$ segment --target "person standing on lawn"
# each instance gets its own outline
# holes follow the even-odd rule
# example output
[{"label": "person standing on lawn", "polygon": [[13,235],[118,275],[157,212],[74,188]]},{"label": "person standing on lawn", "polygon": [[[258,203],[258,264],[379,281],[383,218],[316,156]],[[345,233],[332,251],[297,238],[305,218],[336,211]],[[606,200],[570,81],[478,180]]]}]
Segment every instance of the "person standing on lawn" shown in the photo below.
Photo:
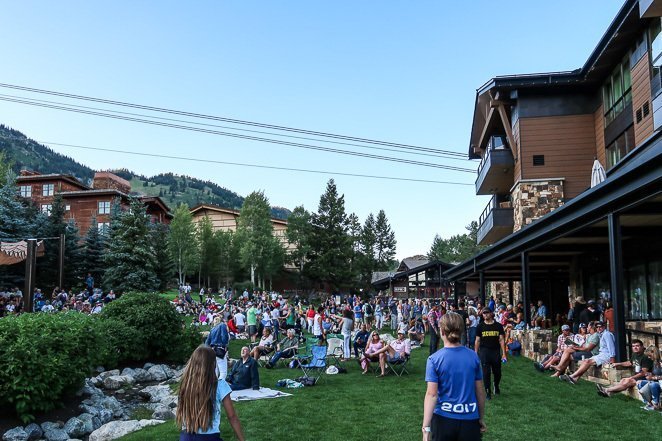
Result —
[{"label": "person standing on lawn", "polygon": [[432,355],[427,360],[425,377],[427,388],[424,400],[424,412],[422,428],[424,441],[473,441],[480,440],[482,435],[487,429],[483,421],[485,410],[485,388],[482,380],[483,374],[479,357],[470,349],[461,345],[461,336],[465,332],[464,319],[458,314],[450,312],[444,315],[440,321],[440,330],[443,343],[443,348]]},{"label": "person standing on lawn", "polygon": [[440,318],[438,310],[438,305],[435,304],[429,312],[428,315],[429,330],[430,336],[430,355],[434,354],[438,350],[439,344],[440,331],[439,328]]},{"label": "person standing on lawn", "polygon": [[486,398],[490,400],[492,395],[491,380],[491,374],[494,373],[494,395],[500,395],[501,367],[501,363],[506,361],[505,336],[505,332],[502,325],[494,320],[494,315],[492,310],[488,306],[482,309],[482,320],[479,324],[476,331],[475,352],[479,355],[483,371],[483,376],[485,380]]},{"label": "person standing on lawn", "polygon": [[220,440],[221,404],[236,437],[240,441],[245,440],[240,421],[234,409],[230,395],[231,389],[225,380],[219,379],[216,374],[216,358],[214,350],[208,346],[202,344],[194,351],[185,368],[179,390],[176,423],[181,427],[180,441],[187,441]]}]

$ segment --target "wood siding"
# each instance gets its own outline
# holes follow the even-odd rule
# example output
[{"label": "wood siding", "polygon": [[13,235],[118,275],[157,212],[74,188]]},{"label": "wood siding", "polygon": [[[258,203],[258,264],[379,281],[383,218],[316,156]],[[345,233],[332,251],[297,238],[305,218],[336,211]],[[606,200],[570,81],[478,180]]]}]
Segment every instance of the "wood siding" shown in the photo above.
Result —
[{"label": "wood siding", "polygon": [[[520,145],[521,179],[565,178],[564,187],[564,195],[566,199],[572,198],[590,187],[591,170],[596,152],[595,114],[531,118],[520,118]],[[544,166],[533,166],[533,155],[544,155]]]},{"label": "wood siding", "polygon": [[595,128],[596,152],[596,156],[599,161],[606,170],[607,165],[606,162],[606,157],[604,133],[604,118],[603,105],[601,104],[594,114]]},{"label": "wood siding", "polygon": [[515,150],[516,154],[514,166],[514,183],[519,181],[522,176],[522,169],[521,165],[522,163],[520,158],[521,154],[520,147],[520,123],[519,118],[515,123],[512,128],[513,132],[513,137],[516,143]]},{"label": "wood siding", "polygon": [[[646,53],[632,69],[631,73],[632,89],[632,99],[633,109],[635,145],[638,146],[653,133],[653,112],[651,98],[651,88],[649,62],[649,58]],[[648,102],[648,115],[644,117],[642,107]],[[637,113],[639,112],[642,118],[640,122],[637,122]]]}]

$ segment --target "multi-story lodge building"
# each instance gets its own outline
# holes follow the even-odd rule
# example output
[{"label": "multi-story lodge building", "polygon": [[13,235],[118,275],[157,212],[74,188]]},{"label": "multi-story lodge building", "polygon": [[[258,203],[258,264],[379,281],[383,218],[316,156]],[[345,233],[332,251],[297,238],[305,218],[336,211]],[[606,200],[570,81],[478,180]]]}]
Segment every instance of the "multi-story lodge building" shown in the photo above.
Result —
[{"label": "multi-story lodge building", "polygon": [[[477,90],[468,157],[480,160],[475,187],[476,194],[493,196],[479,219],[478,242],[489,248],[444,273],[450,280],[478,282],[479,294],[485,297],[487,284],[491,282],[492,293],[510,301],[523,299],[527,316],[529,303],[542,299],[554,314],[567,312],[570,301],[577,297],[611,299],[614,305],[614,325],[621,358],[625,352],[625,338],[637,329],[644,336],[662,335],[662,211],[662,0],[627,0],[583,66],[573,71],[494,77]],[[591,187],[592,168],[596,159],[607,170],[604,182]]]},{"label": "multi-story lodge building", "polygon": [[[128,207],[131,188],[129,182],[109,172],[99,172],[95,173],[91,189],[73,176],[60,174],[42,174],[33,171],[23,170],[16,180],[19,193],[22,197],[29,199],[43,212],[50,213],[55,195],[61,195],[65,208],[65,219],[72,219],[82,235],[86,234],[95,217],[99,229],[103,231],[109,226],[112,204],[119,203],[122,209]],[[158,197],[146,196],[137,196],[145,205],[148,214],[153,222],[169,223],[172,216],[167,205]]]}]

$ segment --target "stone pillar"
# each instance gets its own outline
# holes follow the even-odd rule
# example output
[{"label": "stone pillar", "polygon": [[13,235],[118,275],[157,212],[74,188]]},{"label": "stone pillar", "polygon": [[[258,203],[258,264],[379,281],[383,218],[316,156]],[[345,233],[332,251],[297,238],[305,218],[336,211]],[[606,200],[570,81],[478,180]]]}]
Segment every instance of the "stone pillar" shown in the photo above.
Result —
[{"label": "stone pillar", "polygon": [[514,232],[518,231],[523,227],[563,205],[564,199],[563,178],[540,180],[520,180],[513,189],[511,196],[513,206],[514,226]]}]

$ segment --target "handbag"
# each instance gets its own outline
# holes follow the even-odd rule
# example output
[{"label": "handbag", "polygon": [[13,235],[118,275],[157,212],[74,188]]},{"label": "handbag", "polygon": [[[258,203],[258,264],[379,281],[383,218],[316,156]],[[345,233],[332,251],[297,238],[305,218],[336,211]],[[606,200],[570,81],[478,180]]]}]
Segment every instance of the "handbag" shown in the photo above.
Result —
[{"label": "handbag", "polygon": [[227,353],[227,347],[219,345],[213,345],[212,347],[214,351],[217,358],[221,358],[221,359],[225,358],[225,357]]}]

